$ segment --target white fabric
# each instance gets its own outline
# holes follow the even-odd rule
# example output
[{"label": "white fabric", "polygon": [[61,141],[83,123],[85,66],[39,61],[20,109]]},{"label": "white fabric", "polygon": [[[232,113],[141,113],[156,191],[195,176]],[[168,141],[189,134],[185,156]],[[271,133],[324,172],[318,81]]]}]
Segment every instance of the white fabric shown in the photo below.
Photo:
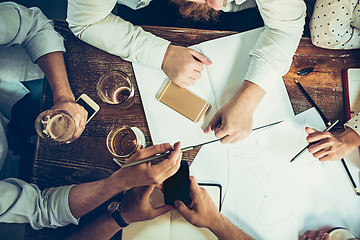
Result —
[{"label": "white fabric", "polygon": [[[67,20],[71,29],[75,35],[84,41],[108,52],[119,56],[126,60],[136,63],[152,67],[161,68],[163,59],[169,42],[153,35],[110,13],[118,1],[114,0],[68,0],[68,15]],[[286,74],[291,64],[292,58],[300,40],[303,30],[305,15],[305,3],[301,0],[257,0],[256,3],[258,7],[265,24],[264,30],[257,42],[253,50],[250,54],[252,57],[250,66],[246,75],[246,79],[255,83],[267,91],[276,80],[280,77]],[[249,0],[245,1],[237,0],[228,1],[223,11],[236,11],[255,6],[255,0]],[[137,6],[143,1],[135,0],[122,0],[120,3],[132,7]],[[145,5],[150,1],[144,1]]]},{"label": "white fabric", "polygon": [[30,184],[18,179],[11,178],[0,181],[0,222],[13,223],[29,223],[33,229],[39,230],[44,227],[53,228],[67,225],[71,223],[74,224],[78,224],[78,219],[74,218],[70,210],[68,202],[69,193],[72,186],[65,186],[54,188],[49,188],[42,191],[34,184]]},{"label": "white fabric", "polygon": [[360,48],[360,5],[358,0],[317,0],[315,4],[312,19],[311,17],[310,27],[312,43],[319,47],[331,49],[351,49]]},{"label": "white fabric", "polygon": [[[33,62],[34,62],[40,57],[48,53],[58,51],[65,51],[62,37],[53,29],[52,22],[37,8],[28,9],[18,4],[11,2],[0,3],[0,47],[3,48],[21,45],[27,52]],[[11,109],[16,102],[22,98],[30,91],[18,81],[27,80],[22,78],[9,80],[6,76],[0,76],[0,117],[10,119],[10,115]],[[0,134],[0,167],[2,166],[7,152],[7,142],[5,134]],[[1,121],[0,128],[1,128],[0,132],[4,132],[3,120]],[[7,56],[3,55],[0,58],[4,59]],[[20,60],[16,63],[23,63]],[[2,70],[1,74],[5,74]],[[25,76],[23,74],[17,76]]]},{"label": "white fabric", "polygon": [[355,131],[359,136],[360,134],[360,118],[359,113],[357,114],[352,118],[344,124],[344,126],[350,128]]}]

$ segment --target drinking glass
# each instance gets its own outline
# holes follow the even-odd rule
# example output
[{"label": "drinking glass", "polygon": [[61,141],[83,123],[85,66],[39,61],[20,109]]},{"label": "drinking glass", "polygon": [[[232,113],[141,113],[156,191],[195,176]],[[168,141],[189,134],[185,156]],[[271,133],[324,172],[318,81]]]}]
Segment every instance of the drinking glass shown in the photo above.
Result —
[{"label": "drinking glass", "polygon": [[119,105],[119,107],[124,109],[128,108],[132,106],[134,102],[134,88],[132,83],[128,75],[121,71],[111,71],[101,77],[97,84],[96,89],[98,95],[103,102],[110,104],[115,104]]},{"label": "drinking glass", "polygon": [[115,156],[121,158],[128,158],[137,151],[141,149],[146,147],[145,136],[139,128],[135,127],[124,126],[119,128],[116,128],[109,132],[106,142],[108,150]]},{"label": "drinking glass", "polygon": [[39,114],[35,121],[35,128],[38,135],[49,142],[57,144],[70,143],[75,133],[76,127],[75,121],[72,117],[67,111],[58,109],[51,109],[43,112]]}]

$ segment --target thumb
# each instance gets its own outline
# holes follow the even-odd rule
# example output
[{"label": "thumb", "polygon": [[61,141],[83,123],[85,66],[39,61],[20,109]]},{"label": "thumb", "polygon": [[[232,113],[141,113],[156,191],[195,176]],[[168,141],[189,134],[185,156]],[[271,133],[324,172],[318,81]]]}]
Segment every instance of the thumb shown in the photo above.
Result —
[{"label": "thumb", "polygon": [[190,49],[190,53],[203,64],[208,65],[212,64],[212,62],[204,55],[192,49]]},{"label": "thumb", "polygon": [[317,132],[315,129],[308,127],[306,127],[305,130],[308,134],[311,134]]},{"label": "thumb", "polygon": [[168,205],[165,205],[154,209],[152,212],[152,218],[155,218],[166,213],[167,212],[174,209],[172,206]]},{"label": "thumb", "polygon": [[182,201],[177,200],[173,203],[175,203],[175,206],[177,210],[185,219],[189,219],[192,213],[192,211],[187,207],[186,206]]}]

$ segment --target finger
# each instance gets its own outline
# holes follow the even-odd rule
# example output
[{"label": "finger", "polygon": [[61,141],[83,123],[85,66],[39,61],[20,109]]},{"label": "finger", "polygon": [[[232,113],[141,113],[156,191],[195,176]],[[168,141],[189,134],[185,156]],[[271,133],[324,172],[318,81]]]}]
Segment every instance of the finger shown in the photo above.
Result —
[{"label": "finger", "polygon": [[323,162],[328,161],[340,160],[340,158],[338,158],[338,159],[330,155],[326,155],[324,156],[320,158],[319,157],[319,161]]},{"label": "finger", "polygon": [[318,131],[314,129],[309,127],[305,127],[305,131],[309,134],[311,134],[317,132],[318,132]]},{"label": "finger", "polygon": [[208,131],[213,131],[218,126],[221,124],[221,115],[220,113],[216,113],[211,120],[207,127],[204,131],[206,133],[210,132]]},{"label": "finger", "polygon": [[319,159],[326,156],[327,154],[328,156],[328,150],[324,149],[321,150],[313,154],[313,157]]},{"label": "finger", "polygon": [[174,149],[171,153],[168,158],[156,165],[152,166],[153,170],[154,173],[159,176],[160,179],[165,179],[170,176],[176,173],[176,172],[180,166],[180,163],[182,155],[181,150],[181,146],[180,142],[178,142],[174,144]]},{"label": "finger", "polygon": [[308,149],[310,153],[314,153],[318,152],[322,150],[326,150],[331,148],[332,144],[326,139],[324,139],[310,146]]},{"label": "finger", "polygon": [[190,222],[189,219],[191,219],[191,215],[193,214],[193,211],[188,208],[182,201],[178,200],[177,199],[174,203],[177,211],[188,221]]},{"label": "finger", "polygon": [[190,50],[190,54],[191,54],[196,58],[202,63],[206,65],[209,65],[213,63],[204,55],[192,49],[188,49]]},{"label": "finger", "polygon": [[307,136],[306,140],[310,143],[323,140],[324,139],[329,138],[333,138],[333,135],[331,133],[327,132],[317,132],[313,133]]},{"label": "finger", "polygon": [[307,240],[308,236],[310,232],[310,230],[307,230],[302,236],[302,240]]},{"label": "finger", "polygon": [[196,199],[198,195],[199,195],[201,190],[200,189],[200,188],[197,183],[194,177],[192,176],[190,176],[190,188],[189,186],[190,192],[190,197],[194,203],[194,199]]},{"label": "finger", "polygon": [[173,147],[168,143],[164,143],[162,144],[154,145],[150,147],[143,149],[135,153],[129,160],[129,162],[136,161],[140,159],[143,159],[148,157],[153,156],[160,153],[165,153],[165,152],[173,150]]},{"label": "finger", "polygon": [[[227,125],[223,123],[222,125],[214,130],[215,134],[216,137],[222,139],[221,142],[223,143],[227,143],[234,139],[234,137],[230,131],[230,129],[226,126]],[[225,140],[221,138],[223,138],[228,135],[231,136],[227,139]]]}]

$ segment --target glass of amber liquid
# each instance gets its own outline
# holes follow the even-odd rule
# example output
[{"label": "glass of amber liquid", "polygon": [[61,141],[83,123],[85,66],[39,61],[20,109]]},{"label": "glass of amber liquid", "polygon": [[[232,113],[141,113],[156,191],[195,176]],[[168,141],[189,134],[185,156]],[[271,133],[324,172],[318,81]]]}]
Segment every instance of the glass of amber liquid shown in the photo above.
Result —
[{"label": "glass of amber liquid", "polygon": [[76,128],[75,122],[71,115],[66,111],[58,109],[51,109],[40,113],[35,121],[35,128],[38,135],[50,143],[61,144],[65,143],[69,143],[74,140],[73,138]]},{"label": "glass of amber liquid", "polygon": [[114,129],[108,134],[106,142],[108,150],[115,156],[121,158],[128,158],[137,151],[141,149],[146,147],[146,143],[144,134],[139,128],[135,127],[124,126],[119,128]]},{"label": "glass of amber liquid", "polygon": [[126,109],[130,107],[134,104],[134,88],[130,78],[127,74],[121,71],[111,71],[101,77],[97,84],[96,89],[98,95],[103,102],[110,104],[114,104],[118,105],[121,109]]}]

